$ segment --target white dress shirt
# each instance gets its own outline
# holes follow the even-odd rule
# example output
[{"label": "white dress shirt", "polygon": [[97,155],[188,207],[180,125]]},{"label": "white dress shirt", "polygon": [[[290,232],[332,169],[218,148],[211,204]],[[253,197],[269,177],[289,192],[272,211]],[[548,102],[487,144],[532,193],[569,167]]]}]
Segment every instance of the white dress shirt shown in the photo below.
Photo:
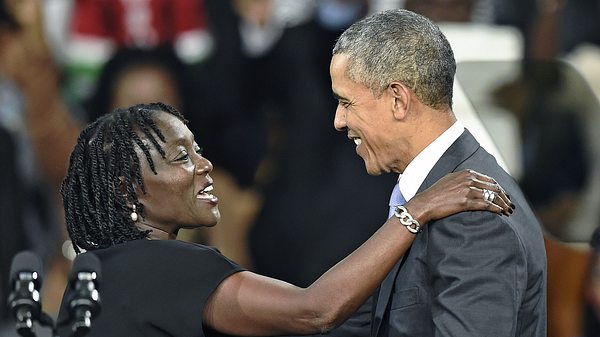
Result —
[{"label": "white dress shirt", "polygon": [[424,149],[411,161],[402,174],[400,174],[398,179],[400,190],[406,201],[409,201],[416,193],[431,170],[445,152],[461,135],[464,131],[464,127],[458,120],[454,124],[443,133]]}]

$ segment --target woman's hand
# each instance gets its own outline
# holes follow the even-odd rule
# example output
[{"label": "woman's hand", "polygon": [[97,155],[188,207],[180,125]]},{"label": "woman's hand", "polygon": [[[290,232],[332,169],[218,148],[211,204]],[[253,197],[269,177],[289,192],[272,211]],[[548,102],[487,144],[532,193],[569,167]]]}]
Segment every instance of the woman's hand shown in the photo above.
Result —
[{"label": "woman's hand", "polygon": [[442,218],[464,211],[472,211],[483,210],[501,214],[508,215],[512,213],[515,206],[511,202],[501,186],[492,178],[472,170],[465,170],[457,172],[451,173],[445,176],[427,189],[414,196],[405,206],[409,212],[419,223],[424,224],[430,221]]}]

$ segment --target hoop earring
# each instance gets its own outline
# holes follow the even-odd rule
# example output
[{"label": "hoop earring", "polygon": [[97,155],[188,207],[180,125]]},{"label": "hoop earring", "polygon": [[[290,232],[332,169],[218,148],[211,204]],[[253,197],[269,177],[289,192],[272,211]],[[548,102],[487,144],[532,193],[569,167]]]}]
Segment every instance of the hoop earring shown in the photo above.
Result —
[{"label": "hoop earring", "polygon": [[130,217],[133,222],[137,222],[138,218],[138,214],[136,212],[136,206],[135,203],[132,207],[132,212],[130,213]]}]

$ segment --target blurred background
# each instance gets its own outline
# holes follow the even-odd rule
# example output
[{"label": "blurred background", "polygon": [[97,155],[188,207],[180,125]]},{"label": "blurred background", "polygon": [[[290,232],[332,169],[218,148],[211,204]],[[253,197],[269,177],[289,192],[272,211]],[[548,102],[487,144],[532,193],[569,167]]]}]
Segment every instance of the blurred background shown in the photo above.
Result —
[{"label": "blurred background", "polygon": [[222,220],[216,228],[181,233],[182,239],[216,246],[227,256],[249,269],[305,287],[370,236],[386,218],[388,197],[396,176],[369,177],[345,136],[334,132],[333,119],[336,102],[331,95],[328,66],[334,41],[345,28],[366,15],[389,8],[405,8],[426,15],[440,26],[453,47],[458,65],[455,83],[454,112],[476,137],[519,182],[544,227],[548,259],[548,337],[600,336],[600,233],[600,113],[600,0],[0,0],[0,258],[0,336],[14,336],[14,325],[4,304],[9,291],[8,272],[12,257],[20,250],[30,249],[44,260],[43,310],[56,316],[73,257],[65,230],[58,191],[78,132],[89,122],[112,109],[142,102],[164,101],[180,109],[189,120],[189,126],[214,166],[215,194],[219,196]]}]

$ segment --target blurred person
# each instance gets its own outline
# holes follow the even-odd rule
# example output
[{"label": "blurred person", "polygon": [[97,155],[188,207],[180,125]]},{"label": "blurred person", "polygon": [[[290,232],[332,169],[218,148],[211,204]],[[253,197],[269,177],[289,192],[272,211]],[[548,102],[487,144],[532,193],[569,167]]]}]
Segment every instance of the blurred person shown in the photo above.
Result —
[{"label": "blurred person", "polygon": [[130,106],[139,103],[146,103],[156,101],[163,101],[183,111],[194,111],[193,104],[194,104],[191,78],[185,65],[176,55],[172,47],[167,45],[153,48],[122,48],[115,52],[102,68],[98,78],[98,85],[84,106],[89,121],[92,122],[101,116],[119,107]]},{"label": "blurred person", "polygon": [[403,8],[420,14],[435,22],[467,22],[471,21],[474,3],[478,1],[468,0],[406,0]]},{"label": "blurred person", "polygon": [[[240,185],[246,187],[255,186],[258,180],[269,180],[268,166],[263,161],[281,146],[275,138],[281,128],[293,124],[286,121],[295,117],[296,112],[313,115],[319,115],[313,111],[320,110],[322,92],[313,86],[312,47],[305,25],[310,6],[298,1],[245,0],[231,1],[207,0],[206,5],[210,30],[216,41],[214,52],[196,77],[198,90],[206,99],[205,117],[200,125],[208,126],[201,130],[207,142],[207,153],[216,163],[232,172]],[[313,100],[300,100],[305,96],[315,97]],[[292,82],[287,78],[298,78]]]},{"label": "blurred person", "polygon": [[[587,262],[587,251],[584,242],[588,242],[592,232],[598,225],[598,205],[595,161],[596,156],[595,117],[600,108],[591,91],[578,73],[564,61],[530,60],[503,62],[474,62],[459,68],[458,77],[465,91],[470,94],[475,109],[480,112],[495,140],[513,139],[514,155],[522,169],[517,180],[544,229],[548,266],[548,337],[582,336],[583,287]],[[507,133],[506,123],[498,123],[502,118],[510,122],[512,131]],[[551,168],[561,166],[559,173]]]},{"label": "blurred person", "polygon": [[15,327],[8,318],[6,299],[9,290],[8,271],[12,257],[20,250],[32,250],[43,260],[46,270],[45,289],[42,293],[42,301],[47,312],[54,315],[58,310],[59,299],[70,263],[61,255],[61,244],[66,236],[61,230],[55,197],[66,170],[68,156],[79,132],[79,122],[69,114],[60,94],[60,75],[44,38],[39,1],[34,0],[0,1],[0,74],[0,151],[2,158],[1,172],[0,209],[3,219],[0,225],[0,325],[0,335],[5,336]]},{"label": "blurred person", "polygon": [[436,23],[453,22],[493,23],[495,12],[495,0],[369,0],[369,13],[372,14],[381,11],[391,9],[407,9],[427,17]]},{"label": "blurred person", "polygon": [[77,99],[86,99],[93,90],[99,72],[103,65],[117,51],[123,47],[149,49],[168,44],[173,45],[178,57],[187,64],[196,64],[205,60],[212,50],[213,40],[207,29],[206,17],[203,0],[146,0],[142,1],[134,0],[78,0],[74,2],[71,15],[70,30],[67,45],[67,64],[70,74],[70,89]]},{"label": "blurred person", "polygon": [[600,45],[600,2],[596,0],[536,0],[516,1],[494,0],[495,16],[495,23],[502,25],[511,25],[519,28],[525,39],[525,53],[524,57],[529,58],[549,60],[555,57],[560,57],[571,52],[581,45],[586,43],[596,45]]},{"label": "blurred person", "polygon": [[374,297],[370,331],[359,331],[356,335],[387,336],[546,336],[546,255],[541,228],[517,184],[478,143],[456,119],[452,110],[452,87],[456,67],[452,50],[445,37],[431,21],[422,16],[406,10],[391,10],[375,14],[354,24],[341,35],[334,48],[330,71],[333,91],[338,100],[334,124],[336,129],[345,133],[356,146],[356,152],[364,161],[367,172],[372,175],[399,173],[399,189],[392,194],[390,205],[395,198],[409,200],[417,192],[429,186],[445,174],[470,166],[496,177],[517,207],[509,218],[479,212],[461,213],[438,220],[425,229],[426,234],[417,238],[409,250],[390,272]]},{"label": "blurred person", "polygon": [[[558,238],[567,238],[569,228],[565,222],[573,218],[581,206],[583,192],[590,180],[592,158],[590,154],[589,142],[584,131],[584,125],[586,121],[577,106],[571,104],[563,97],[569,83],[568,74],[570,70],[567,65],[556,61],[530,60],[522,62],[520,72],[515,79],[500,85],[493,92],[493,99],[497,105],[505,109],[514,115],[518,122],[522,145],[522,157],[523,173],[519,179],[519,183],[538,217],[549,233]],[[551,168],[558,165],[562,168],[559,173]]]},{"label": "blurred person", "polygon": [[385,9],[401,8],[413,11],[427,17],[436,23],[459,22],[468,22],[517,27],[524,40],[523,57],[527,58],[546,59],[567,54],[582,44],[587,43],[596,45],[600,44],[600,2],[596,0],[480,0],[370,0],[369,5],[369,13],[374,13]]},{"label": "blurred person", "polygon": [[[218,184],[210,176],[213,166],[203,155],[183,116],[172,107],[162,103],[151,103],[119,109],[98,119],[83,130],[70,158],[70,167],[61,189],[68,232],[78,253],[83,249],[100,257],[102,270],[102,313],[94,319],[89,336],[209,336],[221,333],[240,335],[278,335],[288,333],[322,333],[341,323],[370,294],[418,235],[420,225],[458,211],[481,210],[508,216],[511,205],[501,187],[492,179],[469,170],[448,175],[429,189],[418,194],[384,224],[372,238],[309,287],[304,288],[244,270],[212,248],[176,240],[180,228],[214,227],[219,219],[219,199],[211,193],[218,190]],[[68,304],[73,291],[67,288],[58,321],[69,321]],[[482,197],[482,189],[490,189],[497,197],[493,202]],[[409,217],[414,220],[403,226],[399,217]],[[66,337],[71,327],[67,324],[59,333]]]}]

